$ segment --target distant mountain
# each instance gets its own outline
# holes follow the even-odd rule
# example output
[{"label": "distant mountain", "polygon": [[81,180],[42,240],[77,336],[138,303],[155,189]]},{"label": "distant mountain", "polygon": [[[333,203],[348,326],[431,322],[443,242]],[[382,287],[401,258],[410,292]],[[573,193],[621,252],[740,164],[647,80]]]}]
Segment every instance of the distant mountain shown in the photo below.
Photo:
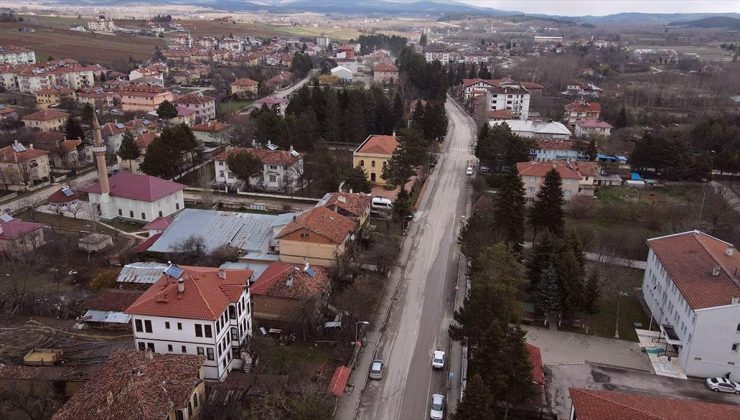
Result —
[{"label": "distant mountain", "polygon": [[652,13],[626,12],[602,16],[585,16],[571,17],[574,21],[596,24],[628,24],[632,23],[649,24],[666,24],[683,22],[708,18],[726,17],[733,18],[740,18],[740,14],[736,13],[672,13],[670,14]]},{"label": "distant mountain", "polygon": [[717,28],[740,29],[740,18],[736,18],[725,16],[717,16],[715,17],[710,17],[696,20],[672,22],[668,23],[669,26],[676,26],[700,28]]}]

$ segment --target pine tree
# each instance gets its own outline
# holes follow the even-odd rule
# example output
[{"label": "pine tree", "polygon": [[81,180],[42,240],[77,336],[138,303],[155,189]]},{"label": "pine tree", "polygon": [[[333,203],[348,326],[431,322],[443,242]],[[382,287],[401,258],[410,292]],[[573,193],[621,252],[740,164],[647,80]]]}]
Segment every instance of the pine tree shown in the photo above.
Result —
[{"label": "pine tree", "polygon": [[178,113],[176,108],[169,100],[165,100],[158,106],[156,111],[158,116],[162,119],[167,120],[177,117]]},{"label": "pine tree", "polygon": [[530,224],[534,231],[534,238],[540,230],[549,230],[556,236],[562,235],[564,228],[564,213],[563,206],[564,202],[562,189],[561,178],[557,170],[553,168],[546,175],[540,191],[537,192],[530,214]]},{"label": "pine tree", "polygon": [[536,296],[536,302],[539,309],[545,314],[548,319],[553,315],[558,314],[562,308],[562,298],[559,283],[558,273],[551,263],[546,269],[541,272],[540,279],[537,285]]},{"label": "pine tree", "polygon": [[398,220],[403,220],[407,217],[413,214],[413,207],[411,202],[411,198],[408,191],[402,186],[401,190],[398,192],[395,202],[394,200],[393,211],[394,215],[396,216]]},{"label": "pine tree", "polygon": [[599,272],[594,269],[588,276],[584,285],[583,298],[583,310],[590,314],[595,314],[598,310],[599,302],[601,291],[601,285],[599,281]]},{"label": "pine tree", "polygon": [[424,133],[425,123],[425,107],[420,101],[417,102],[413,112],[411,116],[411,128],[415,129],[420,133]]},{"label": "pine tree", "polygon": [[391,113],[391,122],[393,129],[397,130],[403,126],[404,108],[403,101],[400,94],[397,91],[394,97],[393,105]]},{"label": "pine tree", "polygon": [[525,263],[527,272],[527,276],[530,285],[530,289],[536,290],[541,277],[541,273],[549,266],[555,262],[556,256],[556,242],[549,231],[545,231],[540,240],[533,245],[529,252]]},{"label": "pine tree", "polygon": [[490,390],[484,382],[480,374],[476,373],[467,383],[463,397],[452,417],[453,420],[487,420],[495,418],[495,414],[491,402]]},{"label": "pine tree", "polygon": [[524,240],[525,228],[525,208],[526,202],[524,185],[514,164],[505,175],[495,202],[494,213],[494,219],[497,229],[502,232],[504,241],[511,250],[517,254],[521,252]]},{"label": "pine tree", "polygon": [[420,46],[424,47],[426,46],[428,41],[426,33],[422,33],[419,43]]},{"label": "pine tree", "polygon": [[66,122],[65,129],[66,139],[83,139],[84,141],[85,136],[84,131],[81,126],[78,120],[77,120],[70,115]]},{"label": "pine tree", "polygon": [[562,311],[565,316],[571,316],[582,308],[583,302],[584,278],[573,249],[566,246],[563,252],[558,255],[555,263],[555,267],[559,281],[562,300]]},{"label": "pine tree", "polygon": [[179,173],[180,162],[182,161],[182,157],[181,153],[171,147],[163,140],[162,135],[151,143],[147,147],[145,156],[140,166],[140,170],[145,174],[166,179],[170,179]]},{"label": "pine tree", "polygon": [[138,146],[135,142],[133,134],[127,130],[123,136],[122,141],[117,154],[123,161],[129,161],[129,171],[132,172],[132,161],[133,161],[139,158],[141,154]]},{"label": "pine tree", "polygon": [[623,128],[628,126],[629,124],[627,111],[625,106],[623,105],[620,110],[614,122],[614,127],[617,128]]},{"label": "pine tree", "polygon": [[598,150],[595,139],[591,139],[586,149],[586,156],[587,154],[589,160],[591,161],[595,161],[597,159],[598,155]]},{"label": "pine tree", "polygon": [[250,179],[259,176],[263,171],[263,163],[258,157],[245,150],[242,150],[236,153],[231,153],[228,155],[226,163],[229,170],[231,172],[248,187],[251,188]]},{"label": "pine tree", "polygon": [[361,193],[371,193],[373,184],[368,180],[367,175],[362,167],[358,166],[351,168],[345,178],[344,189],[347,190],[352,190],[352,192]]}]

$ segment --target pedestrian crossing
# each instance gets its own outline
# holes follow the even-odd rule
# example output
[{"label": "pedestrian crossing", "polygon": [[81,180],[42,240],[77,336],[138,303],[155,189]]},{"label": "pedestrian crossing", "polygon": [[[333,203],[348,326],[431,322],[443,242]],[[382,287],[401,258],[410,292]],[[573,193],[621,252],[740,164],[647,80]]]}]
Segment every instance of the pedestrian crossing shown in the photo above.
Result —
[{"label": "pedestrian crossing", "polygon": [[452,147],[448,150],[454,152],[462,152],[473,153],[473,152],[472,148],[468,147]]}]

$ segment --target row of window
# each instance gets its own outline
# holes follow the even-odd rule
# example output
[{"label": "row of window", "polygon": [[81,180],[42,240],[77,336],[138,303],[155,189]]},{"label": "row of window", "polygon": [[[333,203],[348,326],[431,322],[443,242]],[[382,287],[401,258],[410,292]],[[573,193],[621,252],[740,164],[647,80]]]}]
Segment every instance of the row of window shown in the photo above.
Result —
[{"label": "row of window", "polygon": [[[374,160],[370,161],[370,167],[374,168],[375,166],[376,168],[376,162],[377,161]],[[360,166],[363,167],[365,166],[365,162],[364,160],[360,160]],[[387,161],[383,161],[383,167],[384,169],[387,165]]]},{"label": "row of window", "polygon": [[[133,219],[134,217],[135,219],[134,211],[130,209],[129,214],[129,218]],[[142,220],[146,220],[146,214],[145,212],[141,212],[141,218]],[[118,214],[119,216],[123,216],[123,210],[119,208],[118,210]],[[158,214],[159,217],[163,217],[163,211],[159,209]],[[175,204],[176,210],[177,210],[181,209],[180,208],[179,202]]]}]

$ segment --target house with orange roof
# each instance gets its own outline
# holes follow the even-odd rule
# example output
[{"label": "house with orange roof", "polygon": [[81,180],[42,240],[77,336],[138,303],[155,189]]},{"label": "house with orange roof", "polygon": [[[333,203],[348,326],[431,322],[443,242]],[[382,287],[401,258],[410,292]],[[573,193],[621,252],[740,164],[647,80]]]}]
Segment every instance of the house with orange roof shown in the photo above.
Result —
[{"label": "house with orange roof", "polygon": [[269,191],[292,192],[298,189],[302,183],[300,179],[303,172],[303,154],[296,151],[291,146],[289,150],[280,150],[269,142],[267,146],[263,148],[254,147],[250,148],[234,147],[215,156],[214,161],[215,179],[216,183],[222,186],[232,187],[240,182],[228,167],[227,160],[230,155],[244,151],[259,159],[262,163],[263,169],[260,175],[249,179],[249,187],[261,190]]},{"label": "house with orange roof", "polygon": [[200,142],[209,145],[223,145],[229,143],[228,134],[231,127],[229,124],[214,120],[210,120],[193,126],[192,131],[196,139]]},{"label": "house with orange roof", "polygon": [[359,166],[364,170],[370,181],[381,186],[386,183],[382,176],[382,171],[395,150],[400,143],[394,132],[392,135],[369,135],[365,141],[353,152],[353,167]]},{"label": "house with orange roof", "polygon": [[236,80],[230,84],[230,90],[231,94],[236,96],[249,98],[254,97],[258,94],[258,87],[259,83],[257,81],[247,78],[241,78]]},{"label": "house with orange roof", "polygon": [[732,244],[700,231],[696,230],[648,239],[647,243],[649,250],[643,279],[642,292],[645,302],[652,316],[653,329],[661,331],[656,344],[667,356],[673,356],[686,375],[705,378],[722,376],[729,372],[732,380],[740,380],[740,256]]},{"label": "house with orange roof", "polygon": [[222,269],[209,267],[181,266],[170,264],[155,283],[124,311],[132,317],[134,344],[139,351],[151,350],[156,353],[173,353],[205,356],[204,375],[206,379],[223,380],[231,370],[240,369],[243,365],[243,358],[252,330],[252,307],[249,286],[254,271],[247,269]]},{"label": "house with orange roof", "polygon": [[156,86],[137,86],[131,85],[121,90],[119,94],[122,112],[132,112],[143,111],[148,112],[155,111],[160,104],[166,100],[172,102],[174,98],[172,92]]},{"label": "house with orange roof", "polygon": [[27,127],[44,131],[63,131],[67,120],[70,115],[66,112],[53,109],[46,109],[22,116],[21,119]]},{"label": "house with orange roof", "polygon": [[285,323],[290,324],[309,316],[316,316],[328,303],[330,292],[330,284],[326,269],[320,266],[287,264],[280,262],[272,262],[262,273],[250,288],[253,305],[253,316],[258,328],[261,324],[267,328],[279,328]]},{"label": "house with orange roof", "polygon": [[571,127],[575,127],[577,121],[583,119],[591,119],[598,120],[601,114],[601,107],[600,103],[594,102],[588,102],[584,100],[578,100],[565,105],[564,118]]},{"label": "house with orange roof", "polygon": [[47,109],[51,105],[60,103],[63,98],[75,98],[75,94],[74,90],[67,88],[44,88],[38,90],[34,93],[36,100],[37,108],[41,110]]},{"label": "house with orange roof", "polygon": [[531,161],[527,162],[517,162],[517,169],[524,185],[526,201],[532,203],[543,185],[546,174],[552,170],[556,170],[561,178],[562,187],[564,200],[569,201],[579,193],[579,189],[582,176],[573,165],[568,162],[557,161],[547,162],[537,162]]},{"label": "house with orange roof", "polygon": [[357,221],[359,226],[363,226],[368,219],[371,211],[372,197],[370,194],[338,192],[330,192],[325,194],[316,206],[324,206],[342,215]]},{"label": "house with orange roof", "polygon": [[381,84],[392,84],[396,83],[399,79],[399,71],[394,64],[388,61],[383,61],[373,65],[373,82]]},{"label": "house with orange roof", "polygon": [[200,94],[188,94],[178,98],[172,103],[177,107],[183,107],[195,111],[195,118],[199,121],[208,121],[216,118],[215,98]]},{"label": "house with orange roof", "polygon": [[50,175],[49,152],[44,150],[34,149],[31,144],[27,147],[15,140],[14,143],[3,148],[0,148],[0,184],[5,190],[18,191],[24,191],[36,183],[48,180]]},{"label": "house with orange roof", "polygon": [[337,258],[344,255],[353,240],[358,228],[357,222],[325,207],[315,207],[294,217],[292,221],[283,227],[276,237],[280,256],[280,261],[288,263],[308,263],[321,266],[333,266]]}]

